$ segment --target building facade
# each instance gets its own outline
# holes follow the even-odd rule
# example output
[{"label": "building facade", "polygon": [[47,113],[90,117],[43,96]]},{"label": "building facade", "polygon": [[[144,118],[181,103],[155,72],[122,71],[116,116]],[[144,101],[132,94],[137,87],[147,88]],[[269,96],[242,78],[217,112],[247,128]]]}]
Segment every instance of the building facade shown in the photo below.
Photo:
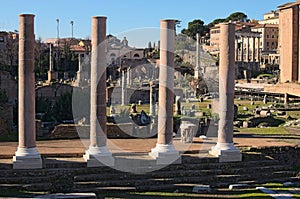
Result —
[{"label": "building facade", "polygon": [[5,65],[10,66],[17,65],[18,63],[18,40],[19,36],[18,33],[14,32],[9,32],[1,31],[0,34],[0,65]]},{"label": "building facade", "polygon": [[299,23],[300,12],[299,8],[300,4],[300,0],[295,1],[297,2],[288,3],[278,7],[279,11],[279,30],[280,32],[279,37],[280,67],[280,82],[284,83],[287,82],[300,82],[300,74],[299,63],[300,59],[299,48],[300,48],[299,43],[299,38],[300,34]]}]

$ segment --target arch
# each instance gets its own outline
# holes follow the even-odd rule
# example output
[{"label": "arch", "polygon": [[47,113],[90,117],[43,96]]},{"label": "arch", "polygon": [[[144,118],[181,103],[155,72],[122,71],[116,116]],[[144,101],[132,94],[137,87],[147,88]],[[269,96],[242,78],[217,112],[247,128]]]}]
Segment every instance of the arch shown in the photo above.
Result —
[{"label": "arch", "polygon": [[141,56],[137,53],[135,53],[133,57],[135,58],[139,58]]},{"label": "arch", "polygon": [[111,57],[116,57],[116,54],[115,53],[111,53],[110,56]]}]

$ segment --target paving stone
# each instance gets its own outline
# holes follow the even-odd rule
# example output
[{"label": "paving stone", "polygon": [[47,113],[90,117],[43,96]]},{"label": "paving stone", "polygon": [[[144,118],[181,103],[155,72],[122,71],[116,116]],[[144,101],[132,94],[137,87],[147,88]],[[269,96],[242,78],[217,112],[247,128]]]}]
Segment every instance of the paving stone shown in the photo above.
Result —
[{"label": "paving stone", "polygon": [[205,192],[210,192],[211,190],[210,185],[197,185],[193,188],[192,192],[196,193]]},{"label": "paving stone", "polygon": [[39,198],[56,199],[78,199],[76,198],[81,199],[95,199],[97,198],[95,193],[71,193],[65,194],[59,193],[57,194],[53,194],[45,195],[34,197],[35,198]]},{"label": "paving stone", "polygon": [[232,184],[230,185],[229,186],[230,191],[231,190],[236,189],[240,189],[247,188],[250,186],[247,184]]}]

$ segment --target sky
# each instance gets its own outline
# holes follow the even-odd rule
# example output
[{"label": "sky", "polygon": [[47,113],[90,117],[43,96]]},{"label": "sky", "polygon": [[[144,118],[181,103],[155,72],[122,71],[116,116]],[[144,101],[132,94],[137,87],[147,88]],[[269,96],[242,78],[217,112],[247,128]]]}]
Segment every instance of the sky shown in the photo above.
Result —
[{"label": "sky", "polygon": [[183,28],[187,28],[187,23],[196,19],[201,19],[207,24],[217,18],[225,18],[230,14],[234,12],[243,12],[247,15],[249,19],[263,19],[263,14],[272,10],[276,10],[278,6],[288,2],[292,2],[296,0],[196,0],[120,0],[88,0],[82,1],[72,0],[20,0],[16,1],[0,0],[1,4],[0,21],[0,31],[11,31],[18,30],[18,14],[35,14],[35,32],[36,38],[42,38],[43,41],[47,38],[57,38],[57,24],[56,19],[59,19],[59,37],[71,37],[72,33],[72,27],[70,22],[74,21],[73,31],[76,38],[86,38],[91,36],[91,16],[107,16],[107,34],[112,34],[121,39],[126,36],[129,41],[129,45],[140,47],[147,45],[149,41],[157,41],[159,37],[159,21],[162,19],[176,19],[181,21],[181,26],[176,29],[179,31]]}]

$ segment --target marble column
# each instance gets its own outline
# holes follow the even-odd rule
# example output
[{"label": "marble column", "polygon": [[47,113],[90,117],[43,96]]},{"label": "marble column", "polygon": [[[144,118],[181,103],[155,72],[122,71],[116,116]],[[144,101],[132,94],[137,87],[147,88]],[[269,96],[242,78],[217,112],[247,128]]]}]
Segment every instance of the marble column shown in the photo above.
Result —
[{"label": "marble column", "polygon": [[258,37],[258,43],[257,54],[257,58],[259,65],[261,61],[260,54],[260,37]]},{"label": "marble column", "polygon": [[81,84],[83,80],[83,73],[82,66],[82,62],[81,58],[82,54],[78,54],[78,70],[76,74],[76,80],[75,84],[76,86],[80,86],[83,84]]},{"label": "marble column", "polygon": [[252,46],[252,62],[255,62],[256,61],[255,56],[255,36],[252,37],[252,43],[253,41]]},{"label": "marble column", "polygon": [[248,63],[249,62],[250,50],[249,45],[250,47],[249,43],[250,45],[250,38],[251,37],[247,36],[247,40],[246,53],[246,62]]},{"label": "marble column", "polygon": [[234,46],[235,24],[231,23],[222,23],[220,30],[220,55],[219,78],[219,119],[218,140],[217,145],[213,147],[209,153],[215,156],[219,157],[219,162],[226,162],[241,161],[241,154],[239,150],[234,146],[233,139],[233,130],[234,108],[234,83],[235,77]]},{"label": "marble column", "polygon": [[127,92],[126,83],[127,80],[126,75],[127,74],[125,70],[123,68],[122,73],[122,78],[121,76],[122,80],[121,87],[121,93],[122,91],[121,96],[121,105],[124,106],[125,106],[127,102],[126,101],[127,95],[126,97]]},{"label": "marble column", "polygon": [[200,59],[200,35],[198,32],[196,35],[196,66],[194,70],[194,79],[199,79],[200,75],[200,64],[201,66]]},{"label": "marble column", "polygon": [[244,36],[241,36],[242,41],[241,46],[241,60],[243,71],[244,69]]},{"label": "marble column", "polygon": [[131,71],[131,69],[129,66],[127,69],[127,81],[126,79],[127,83],[127,87],[128,85],[130,88],[131,84],[130,86],[131,82],[131,73],[130,75]]},{"label": "marble column", "polygon": [[34,15],[28,14],[19,15],[19,78],[18,85],[19,89],[18,94],[18,103],[19,121],[18,125],[19,139],[19,144],[17,150],[13,159],[13,169],[25,169],[42,168],[42,160],[40,155],[36,147],[36,135],[35,112],[35,87],[34,64],[34,46],[35,42],[34,27]]},{"label": "marble column", "polygon": [[239,61],[239,53],[238,42],[238,38],[236,35],[235,40],[235,61]]},{"label": "marble column", "polygon": [[149,115],[151,116],[155,116],[155,106],[156,102],[155,89],[155,85],[153,81],[150,81],[150,108],[148,109],[150,109],[149,113],[150,111]]},{"label": "marble column", "polygon": [[106,114],[106,17],[92,17],[92,37],[91,72],[91,94],[90,117],[90,145],[83,158],[87,161],[87,167],[96,167],[105,165],[110,166],[114,165],[114,159],[106,144],[107,140],[106,132],[107,134],[106,121],[107,121]]},{"label": "marble column", "polygon": [[52,82],[50,81],[58,79],[58,75],[57,72],[54,71],[53,62],[53,50],[52,48],[53,46],[50,42],[49,46],[50,50],[49,48],[49,65],[48,78],[48,82]]},{"label": "marble column", "polygon": [[158,102],[159,100],[158,121],[158,137],[156,147],[152,149],[149,154],[151,157],[156,159],[156,164],[169,164],[177,160],[178,162],[180,159],[179,152],[175,148],[173,144],[173,114],[174,94],[173,90],[174,86],[174,52],[175,30],[175,26],[176,20],[160,20],[160,52],[159,91],[159,95]]}]

